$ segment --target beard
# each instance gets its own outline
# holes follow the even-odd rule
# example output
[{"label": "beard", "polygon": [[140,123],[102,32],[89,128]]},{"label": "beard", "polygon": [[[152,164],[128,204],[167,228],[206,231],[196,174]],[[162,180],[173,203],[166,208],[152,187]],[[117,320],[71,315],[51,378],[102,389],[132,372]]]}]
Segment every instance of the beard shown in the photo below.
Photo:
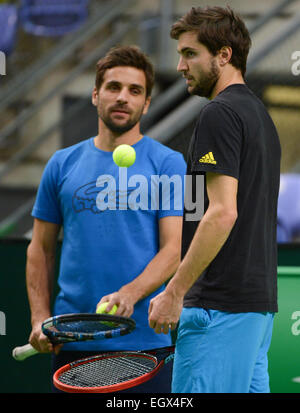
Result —
[{"label": "beard", "polygon": [[114,120],[113,119],[110,114],[111,111],[119,109],[121,109],[119,110],[125,109],[120,106],[119,107],[115,107],[107,111],[105,111],[101,108],[99,106],[98,111],[98,115],[106,126],[110,131],[119,135],[125,133],[133,128],[140,120],[143,114],[143,108],[138,112],[132,115],[131,111],[129,114],[130,116],[126,122],[122,124]]},{"label": "beard", "polygon": [[200,78],[194,87],[193,86],[189,92],[190,94],[208,98],[212,95],[213,90],[219,78],[220,71],[214,59],[212,59],[211,64],[210,71],[206,72],[202,71],[199,76]]}]

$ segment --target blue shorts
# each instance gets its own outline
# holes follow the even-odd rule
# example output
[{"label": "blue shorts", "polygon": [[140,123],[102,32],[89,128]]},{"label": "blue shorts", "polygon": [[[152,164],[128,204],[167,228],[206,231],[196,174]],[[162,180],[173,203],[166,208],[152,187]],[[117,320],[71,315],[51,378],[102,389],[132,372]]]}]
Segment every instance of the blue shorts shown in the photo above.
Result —
[{"label": "blue shorts", "polygon": [[274,313],[232,313],[200,308],[183,308],[178,329],[173,370],[172,393],[270,393],[269,385],[268,364],[267,354],[271,341]]}]

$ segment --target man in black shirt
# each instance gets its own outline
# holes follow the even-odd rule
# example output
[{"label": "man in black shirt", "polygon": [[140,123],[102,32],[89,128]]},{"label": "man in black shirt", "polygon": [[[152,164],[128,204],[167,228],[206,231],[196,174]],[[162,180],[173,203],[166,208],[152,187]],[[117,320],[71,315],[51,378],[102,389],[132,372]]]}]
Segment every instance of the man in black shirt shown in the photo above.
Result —
[{"label": "man in black shirt", "polygon": [[178,393],[225,393],[270,392],[269,383],[267,354],[271,340],[274,314],[277,310],[277,254],[276,231],[277,203],[279,186],[281,149],[276,129],[264,105],[247,87],[244,80],[247,58],[251,43],[248,31],[240,18],[229,7],[194,8],[172,26],[171,37],[178,40],[178,50],[180,57],[177,69],[186,79],[189,93],[205,97],[211,100],[200,112],[189,149],[187,174],[192,176],[192,199],[199,199],[198,191],[203,192],[204,216],[200,219],[185,209],[182,246],[182,262],[164,292],[151,301],[149,309],[149,324],[158,333],[166,333],[175,328],[179,319],[173,375],[172,391]]}]

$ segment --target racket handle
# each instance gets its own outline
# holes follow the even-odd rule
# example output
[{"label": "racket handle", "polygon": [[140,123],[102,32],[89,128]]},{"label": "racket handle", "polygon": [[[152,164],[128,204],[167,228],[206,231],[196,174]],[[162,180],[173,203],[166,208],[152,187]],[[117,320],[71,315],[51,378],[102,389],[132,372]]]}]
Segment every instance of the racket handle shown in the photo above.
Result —
[{"label": "racket handle", "polygon": [[39,353],[36,349],[31,346],[31,344],[25,344],[27,345],[17,347],[13,349],[12,355],[14,359],[18,361],[22,361],[29,357]]}]

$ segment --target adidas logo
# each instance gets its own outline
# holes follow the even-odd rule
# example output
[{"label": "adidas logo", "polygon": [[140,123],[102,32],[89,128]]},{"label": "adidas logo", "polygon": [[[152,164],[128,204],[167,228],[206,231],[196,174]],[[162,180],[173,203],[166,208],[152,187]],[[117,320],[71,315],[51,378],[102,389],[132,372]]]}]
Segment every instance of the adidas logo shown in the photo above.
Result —
[{"label": "adidas logo", "polygon": [[212,152],[210,152],[208,153],[201,158],[199,160],[200,163],[217,164],[217,162],[215,160]]}]

